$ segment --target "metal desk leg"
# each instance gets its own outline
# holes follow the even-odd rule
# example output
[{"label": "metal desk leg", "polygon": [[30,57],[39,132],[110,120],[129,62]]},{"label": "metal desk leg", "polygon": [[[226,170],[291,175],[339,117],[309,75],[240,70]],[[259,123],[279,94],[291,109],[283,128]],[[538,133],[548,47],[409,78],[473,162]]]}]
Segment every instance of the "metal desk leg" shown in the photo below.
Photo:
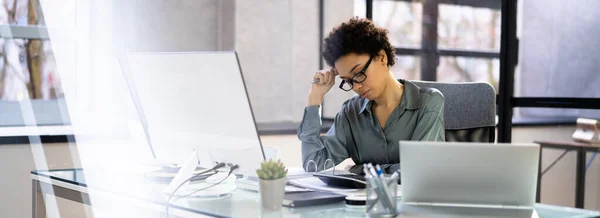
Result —
[{"label": "metal desk leg", "polygon": [[576,180],[575,201],[575,207],[578,208],[584,208],[585,186],[585,169],[586,153],[583,149],[579,149],[578,151],[577,149]]},{"label": "metal desk leg", "polygon": [[32,217],[35,218],[43,218],[47,217],[46,212],[44,197],[43,195],[44,195],[40,189],[39,181],[35,180],[32,180]]},{"label": "metal desk leg", "polygon": [[537,204],[541,202],[541,190],[542,164],[542,148],[540,148],[539,153],[538,168],[537,183],[536,200]]}]

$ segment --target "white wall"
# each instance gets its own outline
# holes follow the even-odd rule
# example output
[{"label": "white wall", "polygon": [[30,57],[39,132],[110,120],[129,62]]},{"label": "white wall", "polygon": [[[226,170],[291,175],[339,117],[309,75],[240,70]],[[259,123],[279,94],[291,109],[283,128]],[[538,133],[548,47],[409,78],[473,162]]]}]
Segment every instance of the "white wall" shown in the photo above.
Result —
[{"label": "white wall", "polygon": [[219,19],[218,14],[220,5],[218,0],[204,0],[184,1],[144,0],[122,1],[113,1],[114,35],[117,42],[123,40],[124,45],[130,52],[165,52],[188,51],[209,51],[218,49],[219,23]]},{"label": "white wall", "polygon": [[[268,0],[251,0],[241,1],[237,0],[236,8],[245,10],[236,10],[236,34],[235,47],[239,54],[241,63],[257,122],[261,123],[270,122],[299,122],[302,117],[308,94],[313,73],[319,70],[319,13],[317,0],[282,0],[278,1]],[[326,0],[324,7],[324,26],[325,36],[334,26],[352,17],[354,6],[346,0]],[[328,116],[335,116],[341,103],[347,99],[348,95],[339,90],[334,89],[325,97],[326,105],[333,105],[325,108],[336,112],[328,112]]]},{"label": "white wall", "polygon": [[[355,12],[354,9],[355,5],[354,2],[349,1],[345,0],[330,0],[325,2],[325,10],[324,17],[325,15],[324,30],[324,37],[326,37],[333,28],[346,21],[353,17]],[[340,77],[336,77],[336,85],[327,94],[324,99],[322,115],[325,117],[330,118],[334,118],[339,111],[342,104],[347,100],[355,95],[354,91],[346,92],[336,87],[338,83],[339,85],[341,81]],[[325,64],[324,62],[325,67],[328,68],[330,67]]]},{"label": "white wall", "polygon": [[294,82],[292,78],[293,51],[293,5],[291,1],[236,1],[236,8],[241,9],[236,11],[236,40],[235,47],[238,52],[247,87],[254,110],[255,117],[257,122],[266,122],[276,120],[290,120],[292,115],[294,96],[290,95]]}]

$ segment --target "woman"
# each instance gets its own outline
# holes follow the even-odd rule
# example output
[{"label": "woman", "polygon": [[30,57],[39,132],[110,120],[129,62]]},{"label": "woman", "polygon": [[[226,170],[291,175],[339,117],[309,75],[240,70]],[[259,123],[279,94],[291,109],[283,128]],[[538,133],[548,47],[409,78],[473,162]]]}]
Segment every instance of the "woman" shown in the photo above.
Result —
[{"label": "woman", "polygon": [[[399,169],[399,147],[397,143],[401,140],[444,141],[444,123],[443,119],[444,97],[437,89],[421,88],[406,80],[397,80],[389,68],[395,64],[395,54],[387,35],[388,31],[373,24],[369,19],[353,18],[332,30],[324,41],[323,55],[326,62],[333,69],[316,72],[313,76],[313,81],[303,119],[298,131],[298,136],[302,143],[302,156],[304,169],[311,172],[315,166],[308,162],[314,161],[319,170],[323,170],[327,161],[328,168],[338,164],[347,158],[351,158],[357,164],[349,169],[352,173],[362,174],[362,163],[380,164],[388,173]],[[343,80],[338,87],[345,91],[353,91],[359,95],[345,101],[335,119],[333,125],[326,135],[320,136],[320,121],[319,108],[324,95],[334,86],[336,74]],[[329,163],[328,159],[334,163]]]}]

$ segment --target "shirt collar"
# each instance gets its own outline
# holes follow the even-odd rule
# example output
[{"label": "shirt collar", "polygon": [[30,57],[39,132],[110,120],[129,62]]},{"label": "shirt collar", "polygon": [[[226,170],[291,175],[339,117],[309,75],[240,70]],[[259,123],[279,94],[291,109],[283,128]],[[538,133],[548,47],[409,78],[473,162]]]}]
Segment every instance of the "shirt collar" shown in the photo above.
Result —
[{"label": "shirt collar", "polygon": [[[420,91],[420,87],[409,81],[401,79],[397,80],[402,84],[404,85],[403,99],[402,100],[405,105],[406,105],[406,109],[412,110],[419,109],[420,107],[421,100]],[[362,112],[367,111],[371,112],[370,109],[371,109],[372,101],[369,100],[365,98],[363,98],[362,106],[361,107],[359,111],[359,113],[364,113]]]},{"label": "shirt collar", "polygon": [[365,98],[363,98],[363,102],[361,107],[359,111],[359,114],[364,112],[365,111],[369,111],[370,113],[370,110],[372,103],[371,101]]},{"label": "shirt collar", "polygon": [[406,108],[411,110],[415,110],[420,108],[421,103],[421,99],[420,88],[415,84],[409,81],[408,81],[400,79],[398,81],[403,84],[405,88],[404,90],[403,97],[403,101],[406,101],[407,105]]}]

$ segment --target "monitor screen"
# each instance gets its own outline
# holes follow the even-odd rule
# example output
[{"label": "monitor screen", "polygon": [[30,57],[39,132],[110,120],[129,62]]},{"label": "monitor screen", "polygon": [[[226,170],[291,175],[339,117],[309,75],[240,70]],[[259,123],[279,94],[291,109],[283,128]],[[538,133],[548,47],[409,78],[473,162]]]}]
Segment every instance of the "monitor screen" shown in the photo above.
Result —
[{"label": "monitor screen", "polygon": [[199,52],[197,53],[153,53],[133,54],[127,55],[129,87],[134,91],[133,98],[143,121],[146,125],[153,153],[158,160],[179,163],[184,162],[195,149],[198,153],[201,166],[210,167],[219,162],[238,164],[241,172],[253,174],[263,160],[264,156],[237,56],[235,52]]}]

